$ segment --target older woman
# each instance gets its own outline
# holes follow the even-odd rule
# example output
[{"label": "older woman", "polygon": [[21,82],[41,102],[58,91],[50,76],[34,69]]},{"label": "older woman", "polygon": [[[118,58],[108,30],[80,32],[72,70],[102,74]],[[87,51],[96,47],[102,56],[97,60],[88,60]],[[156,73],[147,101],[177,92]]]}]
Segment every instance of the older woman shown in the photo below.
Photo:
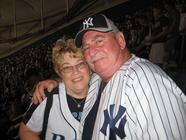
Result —
[{"label": "older woman", "polygon": [[[91,72],[88,66],[80,49],[76,48],[73,39],[63,40],[65,39],[59,39],[53,49],[52,56],[53,63],[55,71],[60,78],[60,83],[58,87],[52,91],[55,94],[47,94],[49,95],[41,104],[37,105],[32,105],[26,113],[23,121],[20,126],[19,136],[23,140],[27,140],[29,139],[34,140],[42,138],[43,139],[79,139],[81,136],[81,132],[86,117],[96,99],[100,82],[99,77],[94,74],[91,83],[91,87],[89,90],[89,83]],[[50,98],[54,98],[52,100],[53,102],[50,110],[46,115],[47,102]],[[87,111],[82,114],[83,108]],[[87,106],[84,105],[86,101]],[[46,118],[47,114],[49,116]]]}]

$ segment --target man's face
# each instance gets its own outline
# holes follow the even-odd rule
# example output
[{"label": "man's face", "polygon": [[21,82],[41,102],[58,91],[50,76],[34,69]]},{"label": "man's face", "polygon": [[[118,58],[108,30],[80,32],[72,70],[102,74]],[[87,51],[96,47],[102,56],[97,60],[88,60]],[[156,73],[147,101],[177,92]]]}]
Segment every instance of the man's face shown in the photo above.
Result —
[{"label": "man's face", "polygon": [[101,76],[105,75],[105,73],[112,73],[112,70],[120,55],[121,51],[120,46],[121,48],[121,44],[119,44],[119,40],[118,37],[115,36],[114,33],[110,32],[104,33],[96,31],[88,31],[84,34],[83,38],[82,43],[85,58],[91,69]]}]

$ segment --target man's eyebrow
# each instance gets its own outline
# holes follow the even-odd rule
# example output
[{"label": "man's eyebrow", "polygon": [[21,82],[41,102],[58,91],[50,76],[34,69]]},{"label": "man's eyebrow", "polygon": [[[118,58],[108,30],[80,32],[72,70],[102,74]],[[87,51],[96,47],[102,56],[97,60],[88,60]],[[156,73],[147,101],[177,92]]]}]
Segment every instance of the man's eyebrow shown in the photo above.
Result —
[{"label": "man's eyebrow", "polygon": [[90,41],[94,41],[98,38],[104,38],[104,36],[102,35],[98,35],[94,36],[94,38]]},{"label": "man's eyebrow", "polygon": [[[91,40],[91,42],[94,42],[96,39],[102,37],[100,38],[104,38],[104,36],[99,34],[97,35],[95,35]],[[82,45],[85,46],[88,44],[84,42],[83,43],[82,41]]]}]

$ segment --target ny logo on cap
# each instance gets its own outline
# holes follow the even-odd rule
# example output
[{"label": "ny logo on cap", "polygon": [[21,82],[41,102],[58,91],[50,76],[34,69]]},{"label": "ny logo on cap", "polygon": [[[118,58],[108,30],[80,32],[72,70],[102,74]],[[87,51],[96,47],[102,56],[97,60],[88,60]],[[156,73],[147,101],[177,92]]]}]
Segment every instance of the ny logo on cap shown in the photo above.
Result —
[{"label": "ny logo on cap", "polygon": [[83,25],[83,29],[86,29],[90,27],[88,26],[93,26],[92,20],[94,19],[90,17],[89,18],[84,20]]}]

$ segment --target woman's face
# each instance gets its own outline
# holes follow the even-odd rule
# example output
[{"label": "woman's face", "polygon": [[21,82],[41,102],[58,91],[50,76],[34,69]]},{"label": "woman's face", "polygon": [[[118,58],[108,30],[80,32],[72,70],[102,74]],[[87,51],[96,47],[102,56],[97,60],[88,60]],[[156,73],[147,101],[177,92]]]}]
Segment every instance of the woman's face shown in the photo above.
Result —
[{"label": "woman's face", "polygon": [[59,70],[59,74],[65,85],[66,89],[74,92],[76,92],[74,93],[81,92],[88,89],[88,86],[90,78],[90,70],[87,64],[83,58],[77,57],[72,57],[72,54],[68,53],[65,53],[64,55],[63,64],[61,64]]}]

